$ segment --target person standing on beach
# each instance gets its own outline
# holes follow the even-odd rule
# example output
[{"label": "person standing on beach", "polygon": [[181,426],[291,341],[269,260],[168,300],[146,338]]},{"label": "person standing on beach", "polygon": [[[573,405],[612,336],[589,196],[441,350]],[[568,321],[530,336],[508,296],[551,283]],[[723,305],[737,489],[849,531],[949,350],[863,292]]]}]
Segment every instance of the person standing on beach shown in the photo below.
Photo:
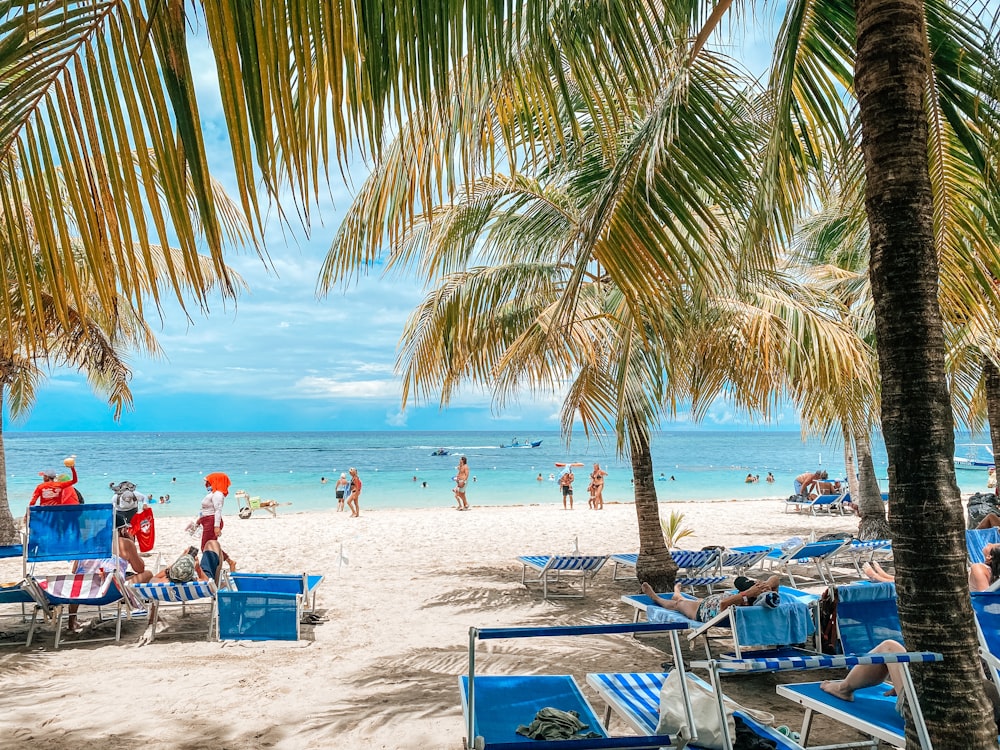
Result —
[{"label": "person standing on beach", "polygon": [[227,475],[221,472],[214,472],[207,475],[204,480],[208,492],[202,501],[200,512],[197,522],[202,528],[201,550],[205,549],[208,542],[218,540],[223,528],[222,511],[225,499],[228,494],[231,481]]},{"label": "person standing on beach", "polygon": [[796,495],[801,495],[810,499],[815,499],[819,490],[818,485],[819,481],[827,479],[827,473],[818,469],[816,472],[806,472],[797,476],[793,482],[793,485]]},{"label": "person standing on beach", "polygon": [[346,501],[347,505],[351,511],[351,517],[359,517],[359,500],[362,488],[362,482],[359,477],[356,468],[352,467],[349,470],[350,477],[348,497]]},{"label": "person standing on beach", "polygon": [[575,479],[575,477],[571,469],[567,467],[560,478],[559,483],[561,490],[564,508],[567,509],[567,499],[568,501],[568,509],[573,509],[573,490],[572,485]]},{"label": "person standing on beach", "polygon": [[457,470],[457,474],[455,478],[456,485],[453,491],[457,504],[457,510],[468,510],[469,506],[467,500],[467,485],[470,471],[468,465],[466,456],[462,454]]},{"label": "person standing on beach", "polygon": [[603,509],[603,489],[607,472],[602,470],[599,463],[595,463],[591,475],[591,493],[590,506],[594,509]]},{"label": "person standing on beach", "polygon": [[345,504],[345,494],[346,494],[349,482],[345,473],[341,473],[340,476],[335,485],[335,493],[337,500],[337,511],[339,512],[344,510]]}]

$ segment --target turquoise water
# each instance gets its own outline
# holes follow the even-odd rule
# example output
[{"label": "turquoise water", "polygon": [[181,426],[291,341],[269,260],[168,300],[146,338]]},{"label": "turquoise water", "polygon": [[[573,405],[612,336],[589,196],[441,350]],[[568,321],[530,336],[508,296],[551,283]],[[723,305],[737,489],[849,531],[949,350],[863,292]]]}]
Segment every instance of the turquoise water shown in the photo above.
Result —
[{"label": "turquoise water", "polygon": [[[611,439],[605,443],[578,437],[567,447],[555,431],[516,436],[518,441],[541,440],[539,448],[500,448],[513,442],[515,435],[492,432],[395,432],[225,433],[5,433],[9,501],[15,513],[26,504],[43,468],[61,468],[64,456],[76,454],[81,490],[88,501],[110,500],[109,482],[127,479],[155,498],[169,493],[171,504],[158,506],[157,514],[181,516],[195,513],[205,492],[201,477],[212,471],[225,471],[233,479],[233,488],[294,505],[289,511],[335,507],[334,483],[339,474],[354,465],[364,482],[361,508],[435,507],[453,505],[452,482],[459,453],[467,456],[474,481],[469,484],[469,502],[474,505],[560,503],[555,462],[580,461],[586,465],[576,470],[576,503],[586,506],[588,476],[595,461],[607,471],[606,501],[631,501],[631,465],[616,458]],[[657,434],[651,444],[660,501],[693,501],[786,497],[792,493],[792,480],[798,474],[821,466],[833,476],[843,475],[843,454],[841,446],[802,441],[798,432],[750,431],[668,431]],[[958,481],[964,492],[985,490],[986,470],[958,470]],[[876,470],[886,489],[884,448],[876,444]],[[757,484],[744,483],[748,473],[762,477]],[[769,470],[776,478],[774,485],[764,482]],[[236,511],[232,493],[225,510]],[[450,455],[431,456],[443,447]]]}]

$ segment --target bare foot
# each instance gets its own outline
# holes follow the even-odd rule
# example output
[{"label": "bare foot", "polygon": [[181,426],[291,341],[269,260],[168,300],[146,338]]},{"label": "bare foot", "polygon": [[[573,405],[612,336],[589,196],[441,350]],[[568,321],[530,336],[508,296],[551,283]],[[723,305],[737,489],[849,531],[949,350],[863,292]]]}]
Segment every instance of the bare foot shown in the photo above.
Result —
[{"label": "bare foot", "polygon": [[843,700],[853,702],[853,691],[847,689],[844,680],[823,680],[820,685],[822,690],[834,696]]},{"label": "bare foot", "polygon": [[866,561],[862,566],[862,570],[865,576],[870,580],[874,582],[878,582],[880,580],[874,570],[871,564]]},{"label": "bare foot", "polygon": [[229,567],[231,571],[235,572],[237,570],[236,561],[231,557],[227,557],[227,562]]},{"label": "bare foot", "polygon": [[653,596],[655,593],[651,586],[646,582],[641,583],[641,589],[642,593],[648,596]]}]

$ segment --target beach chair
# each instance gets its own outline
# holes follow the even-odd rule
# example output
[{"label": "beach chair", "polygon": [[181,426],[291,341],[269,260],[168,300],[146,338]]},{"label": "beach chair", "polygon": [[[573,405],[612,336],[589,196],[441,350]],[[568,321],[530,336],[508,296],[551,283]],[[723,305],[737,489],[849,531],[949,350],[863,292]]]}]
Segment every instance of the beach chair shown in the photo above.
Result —
[{"label": "beach chair", "polygon": [[751,545],[722,550],[720,557],[719,570],[720,574],[732,576],[746,575],[749,570],[755,566],[760,565],[774,547],[767,545]]},{"label": "beach chair", "polygon": [[980,645],[979,652],[986,666],[995,685],[1000,685],[1000,591],[993,591],[971,592],[971,600],[976,620],[978,637]]},{"label": "beach chair", "polygon": [[784,501],[784,513],[791,507],[798,512],[807,512],[814,516],[824,513],[830,514],[837,513],[843,516],[843,506],[845,502],[849,502],[849,493],[847,491],[837,494],[829,494],[819,495],[811,500],[803,496],[792,496]]},{"label": "beach chair", "polygon": [[[518,561],[523,565],[521,583],[527,587],[533,583],[542,583],[543,600],[562,598],[583,598],[586,594],[587,580],[595,575],[609,559],[609,555],[566,554],[568,555],[546,555],[518,556]],[[579,577],[581,581],[581,593],[557,594],[549,594],[549,585],[561,581],[563,576],[570,577]],[[527,572],[530,567],[537,575],[533,578],[527,578]]]},{"label": "beach chair", "polygon": [[984,529],[974,529],[966,531],[966,538],[969,562],[970,564],[986,562],[983,553],[984,547],[988,544],[996,544],[1000,543],[1000,529],[994,527]]},{"label": "beach chair", "polygon": [[[469,750],[511,750],[515,747],[536,748],[540,750],[563,750],[617,748],[658,748],[671,744],[671,737],[650,733],[644,736],[611,737],[573,676],[537,674],[521,675],[483,675],[477,673],[476,644],[483,640],[541,637],[572,637],[607,634],[663,633],[669,636],[677,667],[683,670],[683,658],[678,634],[684,627],[680,624],[629,623],[601,625],[523,628],[469,629],[469,673],[458,677],[465,727],[465,747]],[[517,733],[518,725],[529,725],[540,710],[547,707],[576,712],[583,725],[597,736],[585,739],[537,740]],[[689,727],[694,725],[688,701],[685,708]],[[691,738],[680,737],[681,745]]]},{"label": "beach chair", "polygon": [[830,568],[829,561],[838,554],[843,547],[849,544],[849,540],[837,539],[827,541],[805,542],[800,544],[772,550],[765,559],[771,570],[788,576],[791,586],[796,587],[796,581],[791,567],[810,565],[815,566],[821,582],[831,586],[834,582],[833,574]]},{"label": "beach chair", "polygon": [[[59,648],[62,631],[63,608],[72,605],[98,608],[97,625],[104,619],[103,608],[112,606],[115,611],[115,641],[120,640],[123,610],[129,614],[140,605],[131,595],[115,559],[117,551],[113,504],[43,506],[29,506],[26,538],[24,548],[25,581],[23,585],[35,602],[27,640],[29,647],[39,624],[39,613],[54,626],[54,648]],[[107,560],[107,567],[97,572],[62,574],[43,574],[38,571],[38,564]],[[79,643],[111,639],[111,636],[80,638],[75,641]]]},{"label": "beach chair", "polygon": [[883,557],[891,556],[892,546],[891,540],[874,540],[864,541],[852,539],[849,544],[844,546],[837,554],[832,562],[831,567],[835,562],[838,566],[846,560],[846,564],[854,567],[858,577],[862,579],[866,578],[862,569],[863,563],[874,561],[876,554]]},{"label": "beach chair", "polygon": [[323,575],[295,574],[278,574],[234,572],[227,575],[228,581],[232,584],[228,588],[246,592],[267,592],[296,594],[302,597],[304,612],[315,611],[315,602],[317,589],[324,579]]},{"label": "beach chair", "polygon": [[[186,617],[190,606],[206,605],[208,618],[206,638],[211,640],[217,623],[217,587],[213,580],[182,583],[166,582],[154,582],[129,584],[136,597],[145,602],[148,621],[147,629],[140,637],[140,644],[153,643],[158,634],[157,630],[161,622],[160,616],[164,610],[180,610],[182,617]],[[202,627],[195,629],[180,629],[171,626],[168,630],[161,630],[159,636],[177,636],[203,632]]]},{"label": "beach chair", "polygon": [[[903,716],[896,709],[896,697],[883,695],[891,685],[885,684],[856,691],[853,701],[845,701],[822,690],[819,682],[776,685],[776,693],[806,708],[799,742],[807,748],[814,713],[819,713],[871,737],[897,747],[906,746]],[[933,652],[908,652],[857,655],[796,657],[787,659],[766,659],[695,662],[691,666],[708,668],[712,677],[712,683],[718,691],[719,678],[723,672],[746,674],[757,672],[780,672],[792,670],[847,668],[861,664],[882,664],[899,663],[902,668],[904,691],[911,718],[922,749],[933,750],[909,670],[910,663],[930,663],[943,661],[942,654]]]},{"label": "beach chair", "polygon": [[[668,673],[595,673],[587,675],[587,682],[597,693],[607,706],[604,719],[605,726],[609,725],[613,714],[622,720],[632,729],[642,735],[654,734],[658,726],[660,715],[660,694]],[[738,716],[759,736],[771,740],[779,750],[802,750],[802,746],[787,736],[770,727],[761,724],[742,711],[735,711],[733,716]],[[691,673],[687,673],[688,677],[711,689],[710,685]],[[696,740],[687,746],[694,750],[700,747]]]},{"label": "beach chair", "polygon": [[731,637],[733,641],[733,651],[722,658],[741,658],[751,653],[774,655],[800,655],[805,651],[799,646],[809,642],[816,630],[814,608],[819,596],[780,585],[779,593],[782,603],[775,609],[763,606],[731,607],[706,623],[689,619],[679,612],[656,606],[648,595],[629,595],[620,597],[622,601],[635,609],[635,621],[644,613],[649,622],[672,622],[684,624],[688,630],[687,637],[692,646],[698,638],[703,638],[707,658],[712,658],[709,640],[710,636]]},{"label": "beach chair", "polygon": [[[710,594],[714,585],[718,585],[726,581],[727,577],[719,572],[720,547],[696,551],[682,550],[673,550],[669,553],[678,567],[676,582],[684,588],[691,589],[698,587],[706,587]],[[609,559],[614,565],[612,577],[615,581],[635,578],[635,570],[638,554],[633,553],[611,555]],[[619,567],[631,568],[632,572],[627,576],[618,576]]]}]

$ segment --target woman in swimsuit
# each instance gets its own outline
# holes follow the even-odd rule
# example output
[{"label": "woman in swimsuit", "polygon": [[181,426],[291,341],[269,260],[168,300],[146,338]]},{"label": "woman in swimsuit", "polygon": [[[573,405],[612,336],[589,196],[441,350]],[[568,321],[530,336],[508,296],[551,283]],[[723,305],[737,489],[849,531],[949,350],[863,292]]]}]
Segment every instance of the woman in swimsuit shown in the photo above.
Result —
[{"label": "woman in swimsuit", "polygon": [[650,597],[657,606],[677,611],[689,619],[701,622],[707,622],[723,611],[733,606],[744,606],[752,604],[756,597],[767,592],[778,590],[780,580],[779,576],[775,575],[764,581],[757,582],[741,576],[736,580],[737,594],[713,594],[703,599],[688,599],[683,597],[679,585],[675,585],[672,598],[666,599],[655,593],[650,585],[644,582],[641,587],[642,593]]}]

